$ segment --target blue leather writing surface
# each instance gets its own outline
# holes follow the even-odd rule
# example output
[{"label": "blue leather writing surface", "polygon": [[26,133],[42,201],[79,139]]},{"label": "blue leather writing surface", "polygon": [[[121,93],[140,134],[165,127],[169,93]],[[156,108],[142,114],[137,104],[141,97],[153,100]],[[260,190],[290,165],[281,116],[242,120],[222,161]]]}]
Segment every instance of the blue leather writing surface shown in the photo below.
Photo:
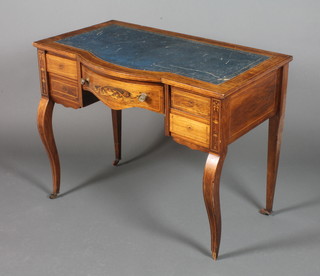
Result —
[{"label": "blue leather writing surface", "polygon": [[56,42],[88,51],[103,60],[111,63],[129,68],[152,71],[164,72],[168,72],[215,84],[220,84],[242,73],[269,58],[268,56],[261,55],[195,41],[133,28],[113,24],[105,27],[63,39]]}]

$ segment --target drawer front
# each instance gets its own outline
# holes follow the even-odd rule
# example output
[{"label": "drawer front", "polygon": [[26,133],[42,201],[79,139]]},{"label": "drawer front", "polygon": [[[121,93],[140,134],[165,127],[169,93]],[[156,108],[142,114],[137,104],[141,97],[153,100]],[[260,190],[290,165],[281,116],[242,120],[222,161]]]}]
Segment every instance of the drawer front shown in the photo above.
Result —
[{"label": "drawer front", "polygon": [[47,67],[47,71],[51,73],[57,74],[62,76],[76,80],[77,78],[77,65],[76,61],[49,54],[47,54],[46,57]]},{"label": "drawer front", "polygon": [[161,113],[164,113],[164,92],[163,85],[154,83],[147,83],[134,81],[130,81],[110,78],[111,77],[102,76],[83,66],[82,69],[82,78],[86,81],[83,87],[84,90],[88,90],[97,96],[100,100],[113,109],[122,109],[132,107],[138,107]]},{"label": "drawer front", "polygon": [[177,135],[187,140],[191,143],[199,145],[204,147],[208,147],[209,145],[209,140],[210,128],[209,124],[204,123],[202,122],[178,115],[174,114],[170,114],[170,131],[172,136],[173,136]]},{"label": "drawer front", "polygon": [[171,107],[174,108],[187,112],[194,115],[200,116],[205,118],[209,118],[210,116],[210,106],[211,104],[210,99],[205,97],[196,95],[174,87],[172,87],[171,96]]},{"label": "drawer front", "polygon": [[53,100],[66,106],[77,108],[81,106],[79,98],[79,92],[78,85],[77,81],[70,79],[62,77],[61,76],[49,73],[48,77],[49,81],[49,87],[50,95],[53,99]]}]

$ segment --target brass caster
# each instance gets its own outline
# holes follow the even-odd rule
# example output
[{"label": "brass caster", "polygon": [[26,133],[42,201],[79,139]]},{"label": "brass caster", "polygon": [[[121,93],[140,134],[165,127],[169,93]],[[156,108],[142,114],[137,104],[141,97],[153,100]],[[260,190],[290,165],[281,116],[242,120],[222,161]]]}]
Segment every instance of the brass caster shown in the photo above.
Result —
[{"label": "brass caster", "polygon": [[265,209],[261,209],[259,212],[264,215],[268,216],[272,214],[272,211],[269,211]]},{"label": "brass caster", "polygon": [[212,256],[213,260],[215,260],[216,261],[218,257],[217,254],[218,253],[212,252]]},{"label": "brass caster", "polygon": [[57,193],[53,193],[55,194],[50,194],[49,197],[51,199],[55,199],[59,196],[58,195]]},{"label": "brass caster", "polygon": [[115,159],[113,163],[113,166],[118,166],[118,164],[120,161],[120,159]]}]

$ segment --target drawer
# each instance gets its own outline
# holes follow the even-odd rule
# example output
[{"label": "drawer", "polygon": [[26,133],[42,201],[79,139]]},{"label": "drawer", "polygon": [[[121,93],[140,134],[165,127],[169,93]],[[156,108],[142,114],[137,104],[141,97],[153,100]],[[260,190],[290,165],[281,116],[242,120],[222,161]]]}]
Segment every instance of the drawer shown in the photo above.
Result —
[{"label": "drawer", "polygon": [[64,104],[66,106],[77,108],[81,106],[79,98],[79,92],[78,85],[77,81],[70,79],[57,75],[50,73],[48,75],[50,95],[54,101]]},{"label": "drawer", "polygon": [[210,128],[209,124],[208,124],[195,120],[175,114],[170,114],[170,131],[172,136],[173,136],[177,135],[187,140],[191,143],[206,147],[210,146],[209,145],[209,140]]},{"label": "drawer", "polygon": [[192,114],[206,118],[210,118],[210,99],[205,97],[196,95],[174,87],[172,87],[171,96],[171,107]]},{"label": "drawer", "polygon": [[164,90],[162,84],[143,82],[125,80],[112,78],[107,76],[103,76],[82,65],[82,78],[86,80],[83,86],[83,90],[88,90],[94,94],[98,98],[112,109],[122,109],[132,107],[139,107],[160,113],[164,113]]},{"label": "drawer", "polygon": [[77,65],[76,61],[49,54],[46,55],[47,70],[48,72],[60,75],[69,78],[76,80],[77,78]]}]

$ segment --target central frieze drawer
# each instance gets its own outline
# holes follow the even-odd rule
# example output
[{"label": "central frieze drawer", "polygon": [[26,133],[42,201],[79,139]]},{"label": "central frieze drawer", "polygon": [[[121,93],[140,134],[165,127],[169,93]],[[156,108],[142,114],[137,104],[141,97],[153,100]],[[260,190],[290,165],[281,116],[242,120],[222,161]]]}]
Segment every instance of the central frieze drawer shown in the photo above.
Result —
[{"label": "central frieze drawer", "polygon": [[164,90],[162,84],[135,81],[112,78],[108,76],[103,76],[82,65],[82,79],[83,89],[91,92],[103,102],[111,108],[114,109],[122,109],[132,107],[139,107],[160,113],[164,113]]}]

